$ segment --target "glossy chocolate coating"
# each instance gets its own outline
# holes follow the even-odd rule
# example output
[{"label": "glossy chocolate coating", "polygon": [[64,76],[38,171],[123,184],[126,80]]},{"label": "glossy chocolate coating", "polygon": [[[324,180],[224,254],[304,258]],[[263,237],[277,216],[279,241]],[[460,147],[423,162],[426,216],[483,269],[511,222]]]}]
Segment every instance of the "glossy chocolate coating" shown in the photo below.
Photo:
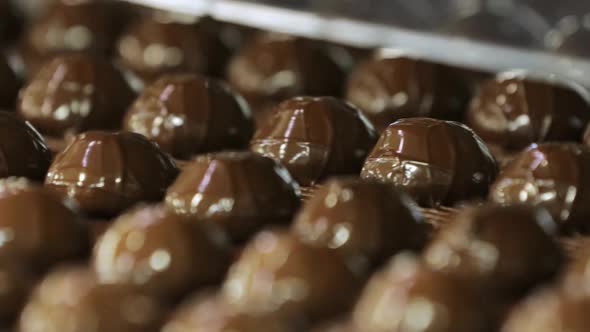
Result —
[{"label": "glossy chocolate coating", "polygon": [[459,123],[425,118],[410,118],[397,121],[388,127],[365,162],[361,175],[364,179],[372,179],[391,184],[404,189],[422,206],[452,205],[461,201],[484,197],[497,172],[497,166],[490,152],[477,135],[467,127]]},{"label": "glossy chocolate coating", "polygon": [[588,92],[581,87],[573,84],[566,85],[555,83],[539,81],[517,73],[507,72],[499,75],[482,83],[477,94],[473,97],[467,116],[466,123],[488,144],[492,144],[510,150],[520,150],[533,143],[538,143],[546,141],[559,141],[578,140],[581,135],[585,125],[590,121],[590,104],[584,99]]},{"label": "glossy chocolate coating", "polygon": [[373,128],[359,110],[348,104],[332,97],[297,97],[288,100],[278,105],[262,127],[258,128],[249,148],[257,153],[274,159],[282,163],[290,172],[301,186],[311,186],[329,176],[338,175],[358,174],[362,166],[364,159],[376,141],[376,134]]},{"label": "glossy chocolate coating", "polygon": [[342,84],[344,79],[342,71],[336,62],[326,54],[324,50],[312,41],[274,33],[261,33],[250,39],[233,58],[228,66],[227,78],[230,84],[248,100],[252,107],[258,124],[264,123],[269,111],[272,107],[285,99],[300,95],[326,95],[337,96],[341,94]]},{"label": "glossy chocolate coating", "polygon": [[177,213],[194,217],[200,221],[211,221],[222,226],[234,241],[246,240],[262,226],[275,223],[282,223],[290,221],[299,205],[299,188],[284,168],[272,160],[249,152],[224,152],[200,156],[186,166],[175,182],[168,190],[165,201],[167,205]]},{"label": "glossy chocolate coating", "polygon": [[20,83],[15,73],[5,60],[4,57],[0,56],[0,86],[2,87],[0,90],[0,109],[12,110],[15,107]]},{"label": "glossy chocolate coating", "polygon": [[354,178],[339,178],[326,181],[304,205],[295,219],[292,230],[302,241],[312,245],[335,250],[363,270],[375,266],[401,250],[422,248],[427,239],[426,226],[422,222],[420,214],[415,203],[405,194],[388,185],[375,182],[369,182]]},{"label": "glossy chocolate coating", "polygon": [[159,74],[172,72],[196,72],[211,75],[220,75],[229,55],[227,49],[219,38],[205,24],[195,23],[184,23],[176,21],[169,17],[156,15],[142,18],[128,26],[120,38],[117,45],[118,56],[123,65],[132,71],[145,81],[155,80]]},{"label": "glossy chocolate coating", "polygon": [[262,331],[269,332],[294,332],[299,331],[285,320],[273,314],[261,315],[252,315],[236,312],[225,303],[224,299],[216,294],[200,294],[195,296],[188,301],[177,310],[167,324],[162,328],[161,332],[258,332]]},{"label": "glossy chocolate coating", "polygon": [[156,302],[146,296],[138,294],[129,287],[113,284],[99,284],[91,272],[81,267],[63,267],[46,276],[37,287],[21,314],[18,328],[18,332],[83,332],[87,331],[102,332],[151,332],[156,331],[162,317],[161,309]]},{"label": "glossy chocolate coating", "polygon": [[414,259],[403,254],[396,257],[380,272],[371,279],[365,288],[354,310],[353,316],[354,324],[363,332],[402,332],[410,331],[433,332],[456,332],[493,331],[490,326],[486,311],[483,306],[483,300],[477,290],[473,289],[471,284],[463,282],[446,274],[430,270]]},{"label": "glossy chocolate coating", "polygon": [[45,181],[45,185],[61,194],[77,201],[82,210],[92,216],[114,216],[134,204],[141,201],[157,201],[163,198],[166,189],[174,180],[178,172],[174,161],[154,144],[139,134],[125,132],[117,133],[111,133],[96,131],[91,131],[77,135],[64,151],[57,155],[49,170]]},{"label": "glossy chocolate coating", "polygon": [[461,80],[459,76],[453,74],[449,67],[401,56],[396,57],[376,57],[361,64],[354,70],[349,79],[347,87],[347,100],[359,107],[373,123],[379,132],[385,131],[388,125],[402,118],[425,116],[450,120],[459,119],[467,104],[469,91],[466,83]]},{"label": "glossy chocolate coating", "polygon": [[0,179],[0,227],[2,236],[6,239],[0,247],[0,264],[9,264],[13,262],[28,264],[41,272],[47,267],[65,260],[77,259],[83,256],[88,250],[88,244],[87,231],[74,210],[65,205],[58,196],[46,189],[21,178]]},{"label": "glossy chocolate coating", "polygon": [[432,269],[456,275],[464,279],[480,282],[492,293],[499,291],[509,296],[518,295],[541,282],[547,281],[559,271],[563,257],[560,248],[553,238],[557,236],[557,225],[545,210],[522,205],[502,206],[488,204],[482,206],[463,209],[454,219],[439,232],[424,253],[424,260]]},{"label": "glossy chocolate coating", "polygon": [[300,241],[293,235],[281,230],[265,230],[256,235],[244,249],[240,257],[231,268],[223,288],[224,295],[230,305],[236,307],[240,311],[254,314],[276,312],[287,317],[294,315],[303,315],[313,320],[329,318],[333,315],[341,313],[349,308],[358,293],[360,281],[333,252],[328,249],[309,246]]},{"label": "glossy chocolate coating", "polygon": [[[136,286],[145,293],[161,299],[177,299],[193,289],[222,279],[228,265],[228,253],[223,234],[211,232],[202,225],[195,225],[191,220],[174,214],[161,205],[136,208],[118,217],[97,242],[94,249],[93,267],[100,281],[104,283],[116,283]],[[124,266],[120,266],[123,259],[128,263]]]},{"label": "glossy chocolate coating", "polygon": [[145,89],[126,114],[123,129],[139,133],[156,142],[163,151],[170,153],[178,158],[187,158],[197,153],[228,149],[240,149],[246,147],[253,133],[253,125],[249,108],[244,100],[223,83],[219,81],[199,76],[187,74],[164,75]]},{"label": "glossy chocolate coating", "polygon": [[12,176],[21,176],[36,180],[41,180],[44,178],[51,161],[51,154],[41,135],[28,123],[22,120],[13,114],[6,112],[0,112],[0,178]]},{"label": "glossy chocolate coating", "polygon": [[21,116],[30,122],[44,134],[52,136],[63,136],[69,133],[75,133],[93,129],[116,129],[120,127],[125,111],[132,101],[133,93],[120,72],[109,62],[86,55],[78,54],[59,56],[45,65],[21,91],[18,104],[18,111]]},{"label": "glossy chocolate coating", "polygon": [[505,167],[491,188],[489,198],[492,201],[502,204],[524,203],[541,206],[547,209],[554,219],[561,224],[564,229],[568,231],[573,229],[586,230],[590,229],[588,218],[590,218],[590,149],[580,144],[572,143],[544,143],[542,144],[534,144],[520,154]]}]

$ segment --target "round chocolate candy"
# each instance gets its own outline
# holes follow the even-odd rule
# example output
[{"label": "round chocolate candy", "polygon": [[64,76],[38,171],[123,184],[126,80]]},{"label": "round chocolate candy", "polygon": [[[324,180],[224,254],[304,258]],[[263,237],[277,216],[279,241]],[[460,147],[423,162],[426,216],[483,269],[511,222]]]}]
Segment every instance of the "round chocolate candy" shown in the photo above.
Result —
[{"label": "round chocolate candy", "polygon": [[28,123],[10,113],[0,111],[0,178],[12,176],[21,176],[36,180],[41,180],[44,178],[52,158],[51,154],[41,135]]},{"label": "round chocolate candy", "polygon": [[12,110],[16,105],[17,97],[20,83],[15,73],[2,56],[0,56],[0,84],[2,87],[0,90],[0,109]]},{"label": "round chocolate candy", "polygon": [[278,230],[265,230],[256,235],[244,249],[238,261],[231,267],[223,288],[223,293],[229,304],[235,307],[238,311],[252,314],[261,313],[277,313],[281,316],[289,318],[303,316],[312,320],[325,319],[348,310],[359,290],[360,280],[334,252],[326,248],[319,248],[306,245],[289,232]]},{"label": "round chocolate candy", "polygon": [[0,179],[0,239],[4,239],[0,248],[0,264],[21,263],[32,266],[37,270],[42,271],[47,267],[62,261],[81,258],[87,253],[88,247],[87,231],[74,210],[67,206],[58,196],[46,189],[21,178]]},{"label": "round chocolate candy", "polygon": [[270,109],[285,99],[300,95],[328,95],[337,96],[341,94],[342,83],[344,79],[342,71],[336,62],[320,47],[315,43],[309,40],[273,33],[261,33],[250,39],[234,57],[229,64],[227,78],[231,85],[246,98],[252,107],[256,118],[259,125],[264,123]]},{"label": "round chocolate candy", "polygon": [[164,75],[145,89],[128,111],[124,121],[124,129],[130,131],[137,132],[158,143],[161,149],[179,158],[187,158],[197,153],[226,149],[238,149],[246,147],[253,133],[253,125],[250,111],[244,100],[223,83],[219,81],[189,74]]},{"label": "round chocolate candy", "polygon": [[488,204],[476,207],[466,208],[459,212],[450,224],[443,227],[424,252],[424,259],[431,269],[452,274],[464,279],[480,283],[494,294],[498,292],[510,297],[519,295],[539,283],[547,281],[559,271],[563,256],[560,248],[553,238],[557,235],[557,226],[549,214],[543,209],[521,205],[503,206]]},{"label": "round chocolate candy", "polygon": [[450,275],[430,270],[415,259],[405,254],[397,255],[381,272],[375,275],[368,283],[354,309],[353,318],[354,323],[360,331],[369,332],[409,331],[438,332],[456,332],[493,331],[480,293],[473,285],[454,278]]},{"label": "round chocolate candy", "polygon": [[120,127],[126,109],[132,101],[133,93],[120,72],[109,62],[86,55],[78,54],[71,54],[58,57],[47,63],[21,91],[18,104],[18,112],[25,119],[29,121],[44,134],[61,137],[71,133],[75,133],[92,129],[115,129]]},{"label": "round chocolate candy", "polygon": [[61,194],[77,201],[82,210],[92,216],[110,217],[116,215],[127,208],[140,201],[157,201],[163,198],[166,189],[174,180],[178,172],[174,161],[154,144],[139,134],[125,132],[117,133],[111,133],[96,131],[90,131],[76,136],[64,151],[57,155],[49,170],[45,181],[45,185]]},{"label": "round chocolate candy", "polygon": [[54,1],[55,3],[50,6],[48,11],[30,25],[24,35],[21,44],[23,56],[28,67],[29,73],[35,74],[44,62],[57,54],[73,52],[83,52],[101,56],[109,54],[114,44],[120,25],[113,21],[115,14],[106,1]]},{"label": "round chocolate candy", "polygon": [[467,104],[469,93],[467,84],[458,76],[453,74],[451,68],[441,65],[402,56],[380,56],[369,60],[361,64],[354,70],[349,79],[346,94],[347,100],[360,108],[374,124],[378,131],[382,132],[390,124],[401,118],[424,116],[446,119],[459,119]]},{"label": "round chocolate candy", "polygon": [[162,319],[162,311],[159,305],[152,299],[135,291],[130,287],[114,284],[99,284],[91,271],[81,267],[62,267],[46,276],[37,287],[21,314],[18,326],[18,332],[82,332],[86,331],[103,332],[145,332],[156,331]]},{"label": "round chocolate candy", "polygon": [[100,282],[137,286],[143,293],[161,299],[174,301],[193,289],[222,279],[229,262],[223,234],[207,229],[202,224],[195,224],[189,219],[174,214],[161,205],[136,208],[118,217],[100,238],[94,247],[93,266]]},{"label": "round chocolate candy", "polygon": [[168,206],[179,214],[191,216],[200,221],[210,221],[220,225],[234,241],[242,241],[247,239],[261,227],[268,224],[289,222],[299,206],[299,188],[284,168],[272,160],[249,152],[225,152],[200,156],[186,166],[175,182],[168,190],[165,200]]},{"label": "round chocolate candy", "polygon": [[365,157],[376,141],[376,133],[371,125],[358,109],[333,97],[297,97],[288,100],[278,105],[262,127],[258,129],[250,145],[250,149],[257,153],[274,159],[282,163],[302,186],[311,186],[329,176],[336,175],[358,174],[361,168]]},{"label": "round chocolate candy", "polygon": [[375,147],[366,160],[361,175],[364,179],[372,179],[391,184],[404,189],[422,206],[452,205],[462,201],[484,197],[497,172],[497,166],[493,157],[480,138],[467,127],[459,123],[428,118],[410,118],[399,120],[392,124],[384,131]]},{"label": "round chocolate candy", "polygon": [[262,331],[269,332],[291,332],[300,331],[283,319],[274,314],[252,315],[245,313],[236,312],[226,303],[222,297],[215,294],[199,294],[188,301],[177,310],[169,321],[164,326],[161,331],[164,332],[258,332]]},{"label": "round chocolate candy", "polygon": [[575,229],[585,231],[590,230],[590,225],[588,221],[590,217],[590,168],[590,149],[580,144],[572,143],[544,143],[542,144],[533,144],[505,166],[490,190],[489,199],[500,204],[524,203],[541,206],[547,209],[554,219],[567,231]]},{"label": "round chocolate candy", "polygon": [[212,75],[220,75],[229,56],[229,52],[217,35],[212,32],[207,25],[202,22],[181,22],[168,15],[154,15],[144,17],[131,24],[121,36],[117,44],[118,56],[124,66],[129,69],[145,81],[150,81],[156,79],[158,75],[168,72],[195,72]]},{"label": "round chocolate candy", "polygon": [[427,239],[426,224],[421,222],[421,217],[416,205],[408,196],[389,185],[352,178],[339,178],[326,181],[304,205],[295,219],[292,230],[302,241],[312,245],[333,249],[339,253],[362,271],[374,267],[401,250],[422,248]]},{"label": "round chocolate candy", "polygon": [[467,123],[487,144],[496,146],[507,150],[518,151],[533,143],[538,143],[546,141],[557,141],[578,140],[585,126],[590,120],[590,114],[589,93],[579,85],[536,80],[518,72],[507,72],[499,75],[482,83],[477,93],[472,100],[467,116]]}]

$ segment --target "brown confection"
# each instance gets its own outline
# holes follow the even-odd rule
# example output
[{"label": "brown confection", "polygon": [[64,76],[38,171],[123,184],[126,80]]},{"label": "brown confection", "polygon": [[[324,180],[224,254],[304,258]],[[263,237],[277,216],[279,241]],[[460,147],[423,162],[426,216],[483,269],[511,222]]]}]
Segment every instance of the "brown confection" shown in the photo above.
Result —
[{"label": "brown confection", "polygon": [[0,90],[0,109],[13,110],[16,104],[17,97],[20,83],[15,73],[2,56],[0,56],[0,86],[2,87]]},{"label": "brown confection", "polygon": [[326,181],[305,204],[295,219],[292,230],[302,241],[312,245],[335,250],[361,270],[374,267],[401,250],[422,248],[427,238],[426,226],[422,221],[416,205],[408,196],[389,185],[352,178],[339,178]]},{"label": "brown confection", "polygon": [[361,175],[364,179],[373,179],[405,189],[421,206],[452,205],[461,201],[484,197],[497,172],[497,166],[493,157],[480,138],[467,127],[459,123],[428,118],[410,118],[397,121],[389,126],[381,136],[377,144],[365,162]]},{"label": "brown confection", "polygon": [[199,22],[181,22],[170,16],[162,14],[142,18],[128,26],[120,38],[117,45],[118,56],[123,65],[139,76],[142,80],[149,81],[155,80],[159,74],[170,72],[195,72],[212,75],[220,75],[229,56],[229,52],[217,35],[210,31],[207,25]]},{"label": "brown confection", "polygon": [[467,84],[461,80],[459,76],[453,74],[450,67],[401,56],[395,57],[376,57],[361,64],[354,70],[349,79],[347,89],[347,100],[359,107],[373,123],[379,132],[384,131],[388,125],[402,118],[424,116],[452,120],[458,120],[466,107],[469,96],[469,92]]},{"label": "brown confection", "polygon": [[13,114],[0,111],[0,178],[12,176],[21,176],[36,180],[41,180],[44,178],[52,158],[51,154],[41,135],[28,123],[22,120]]},{"label": "brown confection", "polygon": [[334,60],[327,55],[325,51],[314,42],[309,40],[273,33],[261,33],[250,39],[234,57],[228,67],[227,79],[231,85],[247,99],[253,109],[258,125],[265,123],[269,110],[277,104],[285,99],[300,95],[326,95],[337,96],[341,94],[342,84],[344,79],[342,70]]},{"label": "brown confection", "polygon": [[155,301],[148,297],[137,293],[130,288],[122,285],[110,284],[99,284],[91,272],[81,267],[63,267],[49,274],[37,287],[21,314],[18,328],[18,332],[149,332],[156,331],[162,319],[161,309]]},{"label": "brown confection", "polygon": [[58,196],[46,189],[21,178],[0,179],[0,239],[2,239],[0,249],[0,264],[9,264],[16,262],[30,265],[36,269],[42,271],[47,267],[64,260],[79,259],[88,251],[88,239],[86,229],[74,211],[66,205]]},{"label": "brown confection", "polygon": [[106,1],[55,1],[56,3],[50,6],[48,11],[30,25],[21,40],[21,49],[30,74],[35,74],[43,63],[57,54],[73,52],[83,52],[101,56],[109,55],[116,39],[116,34],[120,28],[120,22],[115,21],[116,12],[111,10]]},{"label": "brown confection", "polygon": [[299,189],[285,168],[270,159],[248,152],[224,152],[200,156],[186,166],[175,182],[168,190],[165,200],[168,206],[179,214],[188,215],[200,221],[212,221],[224,228],[233,240],[239,242],[247,239],[261,227],[268,224],[289,222],[299,206]]},{"label": "brown confection", "polygon": [[81,54],[71,54],[58,57],[45,65],[21,91],[18,103],[18,112],[25,119],[29,121],[44,134],[62,137],[69,133],[75,133],[93,129],[116,129],[120,127],[126,108],[130,105],[133,99],[133,93],[120,72],[108,61]]},{"label": "brown confection", "polygon": [[533,143],[538,143],[546,141],[577,141],[581,135],[585,125],[590,121],[590,105],[588,101],[590,94],[582,87],[572,83],[561,83],[536,80],[518,72],[507,72],[499,75],[482,83],[477,93],[472,100],[467,116],[466,122],[487,144],[499,146],[510,151],[520,150]]},{"label": "brown confection", "polygon": [[450,224],[442,228],[424,253],[424,261],[434,270],[453,274],[461,278],[480,283],[494,295],[498,291],[508,296],[519,295],[537,284],[548,280],[559,271],[563,257],[560,248],[553,238],[557,235],[557,226],[549,214],[544,210],[521,205],[503,206],[488,204],[482,206],[462,209]]},{"label": "brown confection", "polygon": [[430,270],[421,264],[415,259],[403,254],[394,258],[390,264],[372,278],[365,288],[355,308],[353,315],[354,324],[363,332],[407,332],[411,331],[430,332],[482,332],[493,331],[480,293],[469,284],[442,273]]},{"label": "brown confection", "polygon": [[127,113],[124,122],[124,129],[139,133],[156,142],[163,151],[170,153],[178,158],[187,158],[197,153],[228,149],[239,149],[247,147],[249,141],[253,133],[253,125],[249,108],[243,99],[237,95],[226,85],[220,81],[189,74],[176,74],[174,75],[165,75],[146,88]]},{"label": "brown confection", "polygon": [[586,332],[590,323],[590,315],[587,314],[590,310],[590,299],[573,296],[569,295],[557,289],[539,290],[513,309],[507,320],[500,331],[503,332]]},{"label": "brown confection", "polygon": [[358,174],[362,166],[364,159],[376,141],[376,134],[373,128],[360,111],[349,104],[332,97],[297,97],[288,100],[278,105],[262,127],[258,128],[249,148],[257,153],[274,159],[282,163],[302,186],[311,186],[329,176],[338,175]]},{"label": "brown confection", "polygon": [[179,308],[169,321],[164,326],[161,331],[164,332],[271,332],[293,332],[300,331],[286,321],[273,314],[255,315],[250,315],[246,313],[240,313],[236,312],[230,308],[221,296],[214,294],[201,294],[192,298],[186,303]]},{"label": "brown confection", "polygon": [[154,144],[139,134],[125,132],[117,133],[111,133],[96,131],[90,131],[76,136],[73,141],[64,151],[57,155],[47,174],[45,185],[54,190],[77,201],[82,210],[92,216],[114,216],[134,204],[141,201],[158,201],[162,199],[168,186],[173,182],[178,172],[175,162]]},{"label": "brown confection", "polygon": [[583,230],[590,230],[588,219],[590,215],[590,149],[580,144],[572,143],[545,143],[541,144],[533,144],[505,166],[490,190],[489,200],[502,204],[525,203],[545,207],[556,221],[567,231],[574,229]]},{"label": "brown confection", "polygon": [[223,287],[224,295],[230,305],[242,312],[252,313],[263,313],[276,312],[285,317],[290,317],[302,315],[312,320],[325,319],[348,310],[355,299],[360,286],[360,279],[329,249],[312,247],[303,243],[287,232],[279,230],[265,230],[256,235],[244,249],[239,259],[231,268]]},{"label": "brown confection", "polygon": [[29,291],[33,288],[35,280],[35,273],[22,268],[18,263],[10,262],[0,262],[0,274],[2,282],[2,290],[0,293],[0,326],[4,327],[11,324],[20,312],[26,301]]},{"label": "brown confection", "polygon": [[214,282],[221,281],[229,262],[228,251],[224,241],[224,235],[218,232],[210,231],[201,224],[195,224],[189,219],[174,214],[161,205],[137,207],[117,218],[101,237],[94,248],[93,267],[100,281],[104,283],[114,283],[137,286],[144,293],[160,299],[175,300],[197,287]]}]

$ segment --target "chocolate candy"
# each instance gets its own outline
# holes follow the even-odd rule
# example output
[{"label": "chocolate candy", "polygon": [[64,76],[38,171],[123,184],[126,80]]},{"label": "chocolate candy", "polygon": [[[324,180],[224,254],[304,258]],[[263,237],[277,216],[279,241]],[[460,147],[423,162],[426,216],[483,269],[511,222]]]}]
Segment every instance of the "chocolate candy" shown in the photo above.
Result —
[{"label": "chocolate candy", "polygon": [[161,299],[177,299],[196,287],[221,280],[228,264],[228,257],[223,234],[210,232],[202,225],[195,225],[191,220],[174,214],[162,206],[158,205],[137,208],[124,214],[115,220],[97,242],[94,250],[93,265],[99,280],[104,283],[116,283],[136,286],[145,293]]},{"label": "chocolate candy", "polygon": [[272,314],[260,315],[252,315],[236,312],[224,301],[224,299],[216,294],[200,294],[190,299],[187,303],[181,306],[173,315],[171,320],[163,327],[162,332],[258,332],[262,331],[269,332],[291,332],[300,331],[286,321],[277,316]]},{"label": "chocolate candy", "polygon": [[246,147],[253,133],[253,127],[250,111],[245,101],[220,81],[189,74],[178,74],[174,75],[165,75],[146,88],[127,113],[124,122],[124,128],[129,131],[137,132],[158,143],[161,148],[179,158],[187,158],[196,153],[227,149],[238,149]]},{"label": "chocolate candy", "polygon": [[342,71],[336,62],[327,55],[325,51],[312,41],[280,34],[270,33],[262,33],[250,39],[234,57],[229,64],[227,78],[231,85],[247,99],[253,109],[258,125],[263,124],[268,115],[268,111],[275,105],[287,98],[302,95],[340,95],[341,86],[344,78]]},{"label": "chocolate candy", "polygon": [[479,282],[493,294],[500,292],[509,296],[520,295],[525,291],[541,282],[547,281],[559,271],[562,260],[562,253],[554,238],[557,234],[557,226],[549,214],[543,209],[537,209],[522,205],[504,206],[488,205],[463,209],[454,219],[439,232],[424,253],[425,262],[434,270],[450,273],[464,279]]},{"label": "chocolate candy", "polygon": [[168,190],[165,201],[167,205],[177,213],[194,217],[200,221],[210,221],[220,225],[230,236],[235,241],[244,241],[265,224],[289,222],[299,205],[299,189],[297,185],[292,179],[286,169],[270,159],[248,152],[225,152],[200,156],[186,166],[176,181]]},{"label": "chocolate candy", "polygon": [[588,92],[578,85],[536,80],[518,72],[507,72],[499,75],[482,83],[478,92],[471,102],[467,117],[467,123],[487,144],[495,145],[508,150],[520,150],[533,143],[548,141],[557,141],[578,140],[585,126],[590,120],[590,105],[588,101]]},{"label": "chocolate candy", "polygon": [[441,65],[402,56],[381,56],[369,60],[361,64],[354,70],[349,79],[347,89],[346,98],[361,109],[373,123],[378,131],[382,132],[390,124],[401,118],[424,116],[445,119],[459,119],[467,104],[469,91],[466,83],[461,80],[459,76],[454,75],[451,68]]},{"label": "chocolate candy", "polygon": [[256,235],[244,249],[239,259],[231,268],[223,287],[224,295],[230,305],[234,306],[239,311],[252,314],[276,312],[282,316],[289,317],[303,315],[313,320],[328,318],[332,315],[341,313],[350,307],[356,296],[360,285],[359,280],[333,252],[325,248],[319,248],[306,245],[287,232],[279,230],[265,230]]},{"label": "chocolate candy", "polygon": [[19,176],[30,178],[36,180],[41,180],[44,178],[51,161],[51,153],[40,134],[28,123],[7,112],[0,112],[0,177]]},{"label": "chocolate candy", "polygon": [[357,174],[360,170],[364,159],[376,140],[375,131],[358,109],[335,98],[329,97],[297,97],[288,100],[278,105],[263,126],[258,129],[250,145],[250,149],[255,152],[274,159],[282,163],[302,186],[311,186],[329,176],[336,175]]},{"label": "chocolate candy", "polygon": [[92,129],[115,129],[119,127],[127,107],[132,101],[133,93],[121,74],[111,63],[85,55],[78,54],[60,56],[45,65],[33,79],[21,90],[20,99],[18,103],[18,111],[21,116],[30,122],[44,134],[61,137],[69,133],[75,133]]},{"label": "chocolate candy", "polygon": [[75,211],[65,205],[59,197],[51,192],[24,179],[10,178],[0,180],[0,238],[4,239],[0,251],[0,264],[22,263],[31,266],[40,271],[61,261],[81,258],[86,253],[88,244],[86,228],[82,225]]},{"label": "chocolate candy", "polygon": [[415,203],[407,196],[388,185],[374,182],[368,182],[353,178],[331,179],[324,183],[305,204],[294,221],[293,231],[302,241],[317,246],[333,249],[362,270],[375,266],[399,251],[407,249],[420,249],[424,244],[427,237],[425,224],[421,224],[421,217]]},{"label": "chocolate candy", "polygon": [[422,206],[452,205],[461,201],[484,197],[497,172],[497,167],[494,159],[479,137],[467,127],[459,123],[425,118],[410,118],[397,121],[389,126],[381,136],[377,144],[365,162],[361,175],[364,179],[372,179],[391,184],[404,189]]},{"label": "chocolate candy", "polygon": [[147,296],[141,295],[128,287],[114,284],[99,284],[90,271],[80,267],[63,267],[49,274],[38,286],[21,314],[18,332],[79,332],[83,331],[106,332],[147,332],[157,330],[162,317],[162,310],[156,302]]},{"label": "chocolate candy", "polygon": [[453,278],[449,275],[430,270],[414,259],[403,254],[394,258],[390,264],[372,278],[365,288],[354,310],[353,317],[354,323],[360,331],[373,332],[402,331],[446,332],[456,332],[493,331],[490,323],[479,292],[469,284]]},{"label": "chocolate candy", "polygon": [[500,175],[491,188],[489,198],[492,201],[503,204],[525,203],[545,207],[556,221],[560,223],[564,231],[579,230],[586,230],[590,229],[588,222],[590,215],[590,173],[590,149],[580,144],[572,143],[544,143],[542,144],[534,144],[522,152],[503,169]]},{"label": "chocolate candy", "polygon": [[105,217],[114,216],[139,201],[157,201],[163,198],[166,189],[176,177],[178,170],[173,160],[167,155],[160,151],[158,147],[139,134],[123,132],[119,133],[111,133],[96,131],[90,131],[76,136],[64,151],[57,155],[47,174],[45,185],[61,194],[77,201],[83,211],[93,216]]},{"label": "chocolate candy", "polygon": [[0,109],[12,110],[15,107],[20,83],[15,73],[3,57],[0,56],[0,83],[2,87],[0,90]]},{"label": "chocolate candy", "polygon": [[142,80],[149,81],[153,80],[162,73],[183,71],[194,72],[212,75],[220,75],[228,57],[228,50],[217,36],[209,30],[207,26],[198,22],[185,23],[179,22],[166,15],[155,15],[150,17],[144,17],[131,24],[120,37],[117,46],[118,55],[123,65],[139,76]]}]

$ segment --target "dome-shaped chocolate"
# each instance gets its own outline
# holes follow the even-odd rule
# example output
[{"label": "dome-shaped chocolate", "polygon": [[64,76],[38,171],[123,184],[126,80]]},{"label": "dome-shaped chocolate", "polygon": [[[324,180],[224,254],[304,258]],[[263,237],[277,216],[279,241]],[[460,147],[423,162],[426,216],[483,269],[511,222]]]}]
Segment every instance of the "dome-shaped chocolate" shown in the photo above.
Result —
[{"label": "dome-shaped chocolate", "polygon": [[36,180],[41,180],[44,178],[51,161],[51,154],[41,135],[28,123],[8,112],[0,112],[0,177],[19,176],[25,177]]},{"label": "dome-shaped chocolate", "polygon": [[547,209],[554,219],[561,224],[565,230],[577,229],[582,230],[590,230],[590,182],[590,148],[574,143],[545,143],[541,144],[533,144],[505,166],[490,190],[489,199],[500,204],[524,203],[541,206]]},{"label": "dome-shaped chocolate", "polygon": [[299,188],[284,168],[272,160],[249,152],[224,152],[200,156],[186,166],[175,182],[168,190],[165,201],[170,208],[180,214],[191,216],[200,221],[212,221],[225,229],[234,241],[244,241],[260,228],[268,224],[289,222],[299,205]]},{"label": "dome-shaped chocolate", "polygon": [[96,131],[90,131],[76,136],[64,151],[57,155],[48,172],[45,182],[46,186],[77,201],[83,211],[94,216],[113,216],[134,204],[141,201],[157,201],[163,198],[167,187],[173,182],[178,172],[175,162],[154,144],[139,134],[125,132],[117,133],[111,133]]},{"label": "dome-shaped chocolate", "polygon": [[156,302],[147,296],[139,294],[130,288],[125,286],[113,284],[100,284],[89,270],[81,267],[63,267],[47,275],[38,286],[21,314],[18,328],[18,332],[83,332],[87,331],[102,332],[151,332],[156,331],[162,319],[162,310]]},{"label": "dome-shaped chocolate", "polygon": [[17,97],[20,83],[15,73],[2,56],[0,56],[0,86],[2,87],[0,90],[0,109],[13,110],[16,105]]},{"label": "dome-shaped chocolate", "polygon": [[278,312],[281,316],[290,317],[302,315],[314,320],[330,318],[332,315],[341,313],[350,307],[356,296],[360,285],[359,280],[335,253],[326,248],[317,248],[305,244],[289,233],[278,230],[265,230],[256,235],[244,249],[240,257],[231,268],[223,287],[224,295],[229,304],[241,311],[253,314],[260,313]]},{"label": "dome-shaped chocolate", "polygon": [[302,186],[309,186],[315,184],[329,176],[336,175],[358,174],[362,166],[364,159],[376,140],[376,134],[373,128],[359,110],[344,102],[332,97],[296,97],[279,104],[274,110],[262,127],[258,129],[250,145],[250,149],[257,153],[274,159],[282,163]]},{"label": "dome-shaped chocolate", "polygon": [[137,132],[158,143],[162,150],[170,153],[179,158],[187,158],[197,153],[228,149],[238,149],[246,147],[253,133],[253,125],[249,108],[243,99],[237,95],[223,83],[219,81],[199,76],[187,74],[178,74],[174,75],[165,75],[147,87],[127,112],[124,122],[124,129],[130,131]]},{"label": "dome-shaped chocolate", "polygon": [[268,111],[274,106],[285,99],[300,95],[327,95],[336,96],[340,95],[344,78],[340,67],[315,43],[309,40],[273,33],[261,33],[249,40],[234,57],[229,64],[227,77],[230,84],[247,99],[253,109],[258,125],[263,124],[268,115]]},{"label": "dome-shaped chocolate", "polygon": [[72,54],[58,57],[45,64],[41,69],[21,91],[18,104],[18,112],[25,119],[29,121],[44,134],[52,136],[63,136],[69,133],[75,133],[92,129],[116,129],[120,127],[125,111],[132,101],[133,93],[120,72],[108,61],[81,54]]},{"label": "dome-shaped chocolate", "polygon": [[488,144],[495,145],[508,150],[520,150],[533,143],[538,143],[546,141],[557,141],[578,140],[585,126],[590,120],[590,105],[587,99],[590,95],[585,89],[578,85],[536,80],[514,72],[507,72],[499,75],[482,83],[477,93],[472,100],[467,116],[467,124]]},{"label": "dome-shaped chocolate", "polygon": [[459,119],[467,104],[469,91],[466,83],[458,76],[453,74],[449,67],[424,61],[401,56],[393,57],[382,56],[371,59],[357,66],[351,75],[348,81],[346,97],[352,103],[361,109],[373,123],[378,131],[382,132],[390,124],[401,118],[424,116],[445,119]]},{"label": "dome-shaped chocolate", "polygon": [[361,175],[364,179],[372,179],[394,185],[405,190],[422,206],[452,205],[461,201],[485,197],[489,186],[496,176],[497,168],[494,158],[478,136],[467,127],[459,123],[428,118],[411,118],[399,120],[392,124],[384,131],[375,147],[366,160]]},{"label": "dome-shaped chocolate", "polygon": [[[118,217],[97,242],[94,249],[93,266],[98,278],[102,282],[137,286],[142,292],[164,300],[175,300],[197,287],[221,280],[229,263],[223,234],[210,232],[204,225],[192,223],[190,219],[174,214],[161,205],[136,208]],[[124,266],[120,265],[123,260],[127,262]]]},{"label": "dome-shaped chocolate", "polygon": [[445,225],[429,245],[424,254],[424,260],[432,269],[453,274],[461,278],[478,282],[492,292],[500,291],[510,297],[521,295],[527,290],[541,282],[547,281],[559,271],[563,257],[560,248],[554,239],[557,234],[557,226],[549,214],[543,209],[521,205],[503,206],[489,204],[483,206],[464,208],[449,225]]},{"label": "dome-shaped chocolate", "polygon": [[312,245],[335,250],[352,263],[362,269],[371,268],[400,251],[408,249],[420,249],[425,243],[427,237],[426,224],[421,222],[421,217],[416,205],[408,196],[389,185],[352,178],[335,178],[327,181],[307,200],[295,219],[292,230],[302,241]]},{"label": "dome-shaped chocolate", "polygon": [[162,73],[183,71],[188,72],[195,72],[212,75],[220,75],[228,57],[228,51],[219,38],[209,30],[207,26],[199,22],[187,23],[179,22],[165,15],[156,15],[143,17],[130,25],[121,36],[117,45],[118,56],[124,66],[132,71],[145,81],[151,81]]}]

